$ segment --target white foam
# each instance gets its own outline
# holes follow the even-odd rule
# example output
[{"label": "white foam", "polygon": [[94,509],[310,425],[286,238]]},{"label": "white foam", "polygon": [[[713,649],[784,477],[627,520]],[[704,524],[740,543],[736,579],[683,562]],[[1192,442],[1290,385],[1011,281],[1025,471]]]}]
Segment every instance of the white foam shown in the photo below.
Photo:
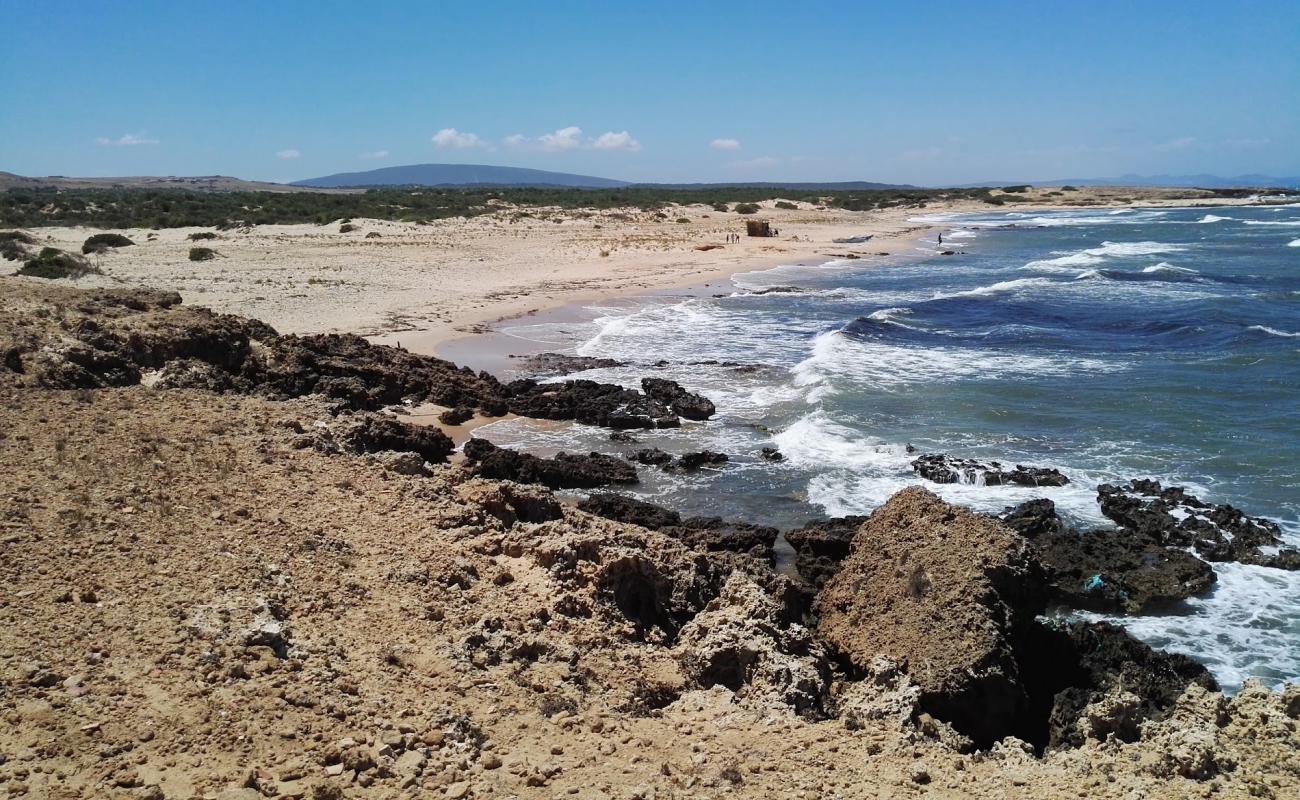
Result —
[{"label": "white foam", "polygon": [[1255,226],[1292,226],[1290,227],[1300,226],[1300,220],[1275,220],[1271,221],[1255,220],[1246,220],[1243,224]]},{"label": "white foam", "polygon": [[1162,254],[1187,250],[1185,246],[1152,241],[1132,242],[1112,242],[1106,241],[1099,247],[1085,249],[1065,254],[1057,258],[1031,261],[1025,265],[1024,269],[1053,272],[1065,267],[1091,266],[1112,258],[1123,258]]},{"label": "white foam", "polygon": [[1261,325],[1252,325],[1248,329],[1265,333],[1276,336],[1291,338],[1295,338],[1300,337],[1300,332],[1288,332]]},{"label": "white foam", "polygon": [[1227,692],[1235,692],[1249,676],[1258,676],[1266,685],[1275,686],[1300,678],[1300,648],[1295,647],[1295,636],[1286,632],[1297,627],[1297,612],[1294,599],[1300,595],[1300,572],[1225,562],[1214,565],[1219,582],[1208,596],[1187,600],[1193,613],[1167,616],[1114,617],[1109,619],[1124,626],[1138,638],[1155,647],[1188,655],[1205,664]]},{"label": "white foam", "polygon": [[1143,273],[1154,274],[1199,274],[1197,270],[1189,268],[1175,266],[1167,262],[1161,262],[1155,265],[1149,266],[1143,269]]},{"label": "white foam", "polygon": [[731,278],[734,285],[741,289],[752,291],[758,291],[795,282],[802,278],[816,277],[828,271],[859,269],[864,263],[856,259],[833,259],[820,264],[802,265],[798,264],[782,265],[767,269],[733,274]]},{"label": "white foam", "polygon": [[979,297],[992,296],[997,294],[1011,292],[1032,287],[1043,286],[1050,284],[1050,280],[1043,278],[1019,278],[959,292],[948,294],[937,293],[933,299],[944,299],[962,297]]},{"label": "white foam", "polygon": [[846,380],[888,390],[928,383],[940,383],[961,380],[1033,380],[1043,376],[1065,376],[1120,371],[1127,368],[1123,362],[1074,357],[1053,357],[1020,353],[968,348],[906,346],[854,340],[837,331],[820,334],[814,340],[811,354],[792,369],[794,385],[810,389],[809,400],[816,401],[834,392],[834,381]]},{"label": "white foam", "polygon": [[1224,217],[1211,214],[1205,214],[1198,222],[1198,224],[1208,224],[1217,222],[1230,220],[1231,218]]},{"label": "white foam", "polygon": [[1288,243],[1287,247],[1300,247],[1300,239],[1295,239]]}]

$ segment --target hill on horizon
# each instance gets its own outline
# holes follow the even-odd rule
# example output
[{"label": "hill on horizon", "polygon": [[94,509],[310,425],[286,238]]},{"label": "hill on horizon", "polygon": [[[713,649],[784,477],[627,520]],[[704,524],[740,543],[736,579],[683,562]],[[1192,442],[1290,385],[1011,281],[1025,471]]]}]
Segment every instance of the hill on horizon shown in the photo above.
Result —
[{"label": "hill on horizon", "polygon": [[297,181],[291,185],[302,187],[327,188],[393,186],[466,186],[481,185],[504,186],[555,186],[585,188],[617,188],[631,185],[627,182],[599,177],[524,168],[473,164],[419,164],[379,168],[366,171],[341,173]]}]

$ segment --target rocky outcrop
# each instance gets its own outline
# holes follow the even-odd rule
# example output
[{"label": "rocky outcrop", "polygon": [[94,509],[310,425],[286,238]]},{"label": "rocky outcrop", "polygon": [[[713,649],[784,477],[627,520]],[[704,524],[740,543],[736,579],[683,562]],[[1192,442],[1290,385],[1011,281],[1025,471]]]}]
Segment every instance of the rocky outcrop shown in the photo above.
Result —
[{"label": "rocky outcrop", "polygon": [[1162,487],[1158,481],[1135,479],[1125,486],[1104,484],[1098,488],[1098,499],[1103,513],[1125,531],[1160,545],[1193,548],[1208,561],[1232,561],[1288,569],[1300,569],[1300,553],[1292,548],[1282,548],[1277,553],[1267,554],[1260,549],[1282,546],[1281,532],[1277,524],[1267,519],[1249,516],[1231,505],[1215,505],[1201,501],[1180,487]]},{"label": "rocky outcrop", "polygon": [[1129,636],[1122,628],[1106,623],[1076,623],[1053,628],[1039,626],[1024,659],[1025,674],[1033,695],[1045,704],[1050,699],[1046,745],[1050,748],[1082,745],[1087,739],[1102,740],[1112,735],[1123,741],[1136,741],[1143,722],[1162,719],[1192,683],[1213,692],[1219,688],[1204,666],[1185,656],[1157,651]]},{"label": "rocky outcrop", "polygon": [[1050,587],[1056,599],[1073,607],[1112,612],[1138,613],[1155,610],[1207,591],[1216,581],[1215,575],[1209,564],[1178,548],[1166,547],[1126,530],[1099,530],[1080,533],[1067,528],[1057,515],[1051,500],[1033,500],[1013,509],[1003,516],[1003,521],[1029,538],[1035,555],[1044,570]]},{"label": "rocky outcrop", "polygon": [[644,465],[664,467],[670,465],[673,459],[672,455],[658,448],[642,448],[627,456],[628,459]]},{"label": "rocky outcrop", "polygon": [[1057,469],[1040,467],[1017,465],[1012,469],[1004,469],[1002,464],[996,461],[986,462],[957,458],[941,454],[926,454],[915,459],[911,465],[914,471],[922,477],[936,483],[947,484],[958,483],[982,485],[1014,485],[1036,487],[1057,487],[1066,485],[1070,480]]},{"label": "rocky outcrop", "polygon": [[838,573],[827,582],[816,602],[819,636],[858,669],[864,669],[879,655],[907,665],[908,673],[921,690],[921,707],[980,742],[988,743],[1022,726],[1031,709],[1016,656],[1042,606],[1038,576],[1026,542],[998,521],[946,503],[924,489],[913,487],[897,493],[864,523]]},{"label": "rocky outcrop", "polygon": [[715,413],[716,409],[713,403],[699,394],[691,393],[672,380],[657,378],[643,378],[641,384],[646,395],[656,401],[666,404],[677,414],[684,418],[699,421],[707,420]]},{"label": "rocky outcrop", "polygon": [[796,568],[800,576],[814,587],[821,588],[839,569],[840,564],[848,555],[853,537],[869,517],[854,515],[810,522],[802,527],[785,533],[786,540],[796,551]]},{"label": "rocky outcrop", "polygon": [[454,426],[463,424],[473,418],[474,414],[474,409],[468,406],[456,406],[440,413],[438,419],[442,424]]},{"label": "rocky outcrop", "polygon": [[777,708],[789,708],[806,717],[817,718],[823,716],[823,698],[830,682],[831,672],[824,649],[802,625],[784,621],[784,611],[769,591],[741,572],[732,572],[719,595],[681,629],[675,647],[676,655],[689,682],[699,688],[723,686],[734,692],[738,698]]},{"label": "rocky outcrop", "polygon": [[769,564],[773,563],[774,555],[773,548],[779,532],[776,528],[748,523],[725,520],[719,517],[693,517],[684,519],[675,511],[647,502],[616,494],[594,494],[578,504],[580,509],[606,518],[637,525],[661,532],[683,542],[694,549],[718,552],[728,551],[747,554]]},{"label": "rocky outcrop", "polygon": [[577,505],[580,510],[610,519],[656,530],[671,526],[681,525],[683,518],[676,512],[660,506],[623,495],[608,493],[598,493],[589,496]]},{"label": "rocky outcrop", "polygon": [[525,373],[546,377],[566,375],[587,370],[614,368],[625,366],[625,363],[614,359],[568,355],[559,353],[546,352],[526,357],[519,365],[519,370]]},{"label": "rocky outcrop", "polygon": [[597,453],[581,454],[558,453],[554,458],[543,458],[495,446],[487,440],[475,438],[466,443],[462,450],[477,475],[487,478],[543,485],[553,489],[592,488],[616,484],[631,484],[639,481],[635,469],[622,459]]},{"label": "rocky outcrop", "polygon": [[581,380],[542,384],[527,379],[512,382],[506,385],[510,411],[519,415],[542,419],[575,420],[582,423],[617,429],[654,429],[680,427],[680,418],[668,405],[633,390],[610,384],[602,384],[587,380]]}]

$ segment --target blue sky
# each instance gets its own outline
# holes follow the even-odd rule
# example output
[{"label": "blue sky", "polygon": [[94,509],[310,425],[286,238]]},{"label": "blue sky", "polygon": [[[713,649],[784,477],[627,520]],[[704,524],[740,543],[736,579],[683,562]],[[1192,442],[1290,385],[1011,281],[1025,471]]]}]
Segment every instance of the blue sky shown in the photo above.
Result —
[{"label": "blue sky", "polygon": [[549,2],[133,2],[0,0],[6,29],[0,65],[0,169],[32,175],[219,174],[280,181],[408,163],[445,162],[505,164],[646,181],[869,180],[931,184],[1161,173],[1300,174],[1300,1],[1048,2],[769,3]]}]

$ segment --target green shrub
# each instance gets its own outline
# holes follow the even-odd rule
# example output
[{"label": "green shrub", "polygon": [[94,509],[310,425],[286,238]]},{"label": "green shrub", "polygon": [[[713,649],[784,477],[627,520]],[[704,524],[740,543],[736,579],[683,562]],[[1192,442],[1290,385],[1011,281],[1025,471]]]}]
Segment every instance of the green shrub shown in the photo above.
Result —
[{"label": "green shrub", "polygon": [[790,210],[797,210],[799,205],[783,200],[779,200],[775,202],[775,207],[779,209]]},{"label": "green shrub", "polygon": [[22,261],[32,257],[32,252],[27,245],[35,245],[37,241],[33,236],[21,231],[0,231],[0,256],[7,260]]},{"label": "green shrub", "polygon": [[727,203],[721,202],[715,202],[710,205],[715,211],[720,212],[725,212],[729,211],[729,207]]},{"label": "green shrub", "polygon": [[1007,186],[1002,188],[1002,191],[1008,193],[1025,193],[1030,187],[1027,185],[1016,185],[1012,186]]},{"label": "green shrub", "polygon": [[1066,185],[1061,187],[1062,192],[1069,191],[1078,191],[1077,187],[1075,187],[1070,185]]},{"label": "green shrub", "polygon": [[189,251],[189,260],[196,262],[212,260],[219,255],[215,250],[207,247],[192,247]]},{"label": "green shrub", "polygon": [[350,223],[342,223],[339,228],[339,233],[349,233],[358,230],[358,226]]},{"label": "green shrub", "polygon": [[135,243],[124,235],[113,233],[102,233],[90,236],[83,244],[82,249],[83,254],[94,252],[103,252],[110,248],[133,246]]},{"label": "green shrub", "polygon": [[0,242],[14,242],[31,245],[35,245],[37,241],[35,237],[25,232],[15,230],[13,231],[0,231]]},{"label": "green shrub", "polygon": [[187,239],[191,241],[210,240],[214,240],[218,238],[216,233],[207,231],[197,232],[188,235]]},{"label": "green shrub", "polygon": [[88,262],[83,256],[49,247],[44,247],[36,257],[28,260],[16,274],[47,279],[76,279],[89,274],[97,274],[101,272]]},{"label": "green shrub", "polygon": [[988,196],[983,198],[986,203],[997,206],[1005,205],[1007,201],[1003,196]]},{"label": "green shrub", "polygon": [[682,224],[686,224],[690,222],[689,218],[684,217],[680,217],[676,219],[676,223]]},{"label": "green shrub", "polygon": [[758,213],[760,207],[752,203],[741,203],[736,205],[734,209],[736,213],[745,215]]}]

